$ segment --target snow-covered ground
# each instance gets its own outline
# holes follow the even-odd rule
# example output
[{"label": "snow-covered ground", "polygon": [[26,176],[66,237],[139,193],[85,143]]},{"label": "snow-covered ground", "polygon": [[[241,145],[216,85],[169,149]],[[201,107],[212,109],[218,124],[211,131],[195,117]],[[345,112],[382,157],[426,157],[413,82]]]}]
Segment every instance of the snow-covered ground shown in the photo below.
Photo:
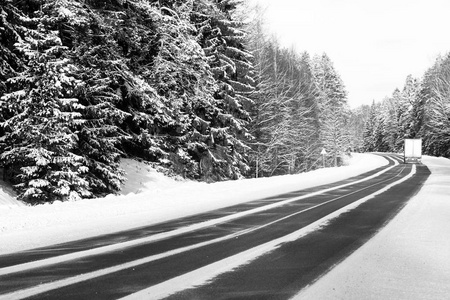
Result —
[{"label": "snow-covered ground", "polygon": [[147,225],[232,205],[278,194],[328,183],[351,177],[387,164],[387,161],[379,156],[368,154],[354,154],[346,166],[338,168],[328,168],[302,174],[222,182],[210,184],[190,181],[176,181],[152,170],[149,166],[132,160],[123,160],[122,167],[126,170],[128,179],[123,188],[122,195],[116,196],[111,195],[104,198],[84,200],[73,202],[59,202],[31,207],[18,204],[9,194],[0,194],[0,254],[39,247]]},{"label": "snow-covered ground", "polygon": [[25,206],[23,203],[15,200],[15,194],[12,187],[4,181],[0,180],[0,208],[10,207]]},{"label": "snow-covered ground", "polygon": [[[369,154],[355,154],[345,167],[323,169],[303,174],[207,184],[189,181],[176,181],[156,172],[146,165],[125,159],[123,165],[129,176],[122,195],[95,199],[27,207],[14,200],[10,188],[0,189],[0,254],[63,242],[146,225],[236,204],[289,191],[325,184],[356,175],[386,164],[386,160],[378,156]],[[432,173],[421,190],[392,221],[373,238],[311,286],[301,292],[295,299],[446,299],[450,293],[450,211],[450,160],[442,158],[424,157],[423,162],[428,166]]]},{"label": "snow-covered ground", "polygon": [[450,291],[450,160],[442,158],[424,157],[423,161],[433,173],[420,191],[392,221],[373,238],[314,284],[300,293],[295,299],[411,299],[449,299]]}]

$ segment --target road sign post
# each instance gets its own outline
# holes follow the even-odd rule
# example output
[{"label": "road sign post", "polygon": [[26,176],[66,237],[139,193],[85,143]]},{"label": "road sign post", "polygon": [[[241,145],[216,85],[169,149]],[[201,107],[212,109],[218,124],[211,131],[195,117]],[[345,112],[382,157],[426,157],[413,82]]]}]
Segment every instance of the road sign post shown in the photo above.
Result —
[{"label": "road sign post", "polygon": [[325,157],[327,154],[326,150],[325,149],[324,147],[321,152],[323,165],[324,169],[326,167],[325,162]]}]

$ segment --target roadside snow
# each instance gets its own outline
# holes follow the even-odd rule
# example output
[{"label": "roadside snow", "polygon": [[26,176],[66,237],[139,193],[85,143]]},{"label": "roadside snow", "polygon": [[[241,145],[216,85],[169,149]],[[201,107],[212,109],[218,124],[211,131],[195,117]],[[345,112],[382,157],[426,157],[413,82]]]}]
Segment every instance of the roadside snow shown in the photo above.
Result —
[{"label": "roadside snow", "polygon": [[417,170],[414,165],[411,172],[405,177],[392,183],[380,190],[373,193],[337,210],[330,214],[296,231],[284,236],[260,245],[229,257],[171,279],[140,291],[120,299],[121,300],[148,299],[150,296],[155,299],[162,299],[181,291],[203,285],[214,280],[213,278],[249,263],[257,258],[274,250],[283,244],[296,240],[306,235],[311,232],[315,231],[343,213],[351,210],[377,195],[406,180],[414,175]]},{"label": "roadside snow", "polygon": [[0,209],[5,208],[21,206],[26,206],[21,202],[16,200],[15,198],[15,194],[11,186],[10,186],[6,183],[4,181],[0,180]]},{"label": "roadside snow", "polygon": [[390,223],[375,236],[365,244],[314,284],[297,295],[294,299],[447,299],[450,294],[450,222],[450,160],[442,158],[424,157],[423,161],[428,167],[432,173],[421,190]]},{"label": "roadside snow", "polygon": [[291,191],[333,182],[357,175],[387,164],[387,161],[379,156],[368,154],[354,154],[346,167],[322,169],[307,173],[274,177],[221,182],[210,184],[188,181],[177,181],[166,177],[142,163],[125,159],[122,164],[126,171],[128,180],[123,187],[122,195],[115,196],[111,195],[104,198],[84,200],[75,202],[60,202],[32,207],[16,205],[0,205],[0,254],[23,250],[90,237],[166,221],[172,219],[233,205]]}]

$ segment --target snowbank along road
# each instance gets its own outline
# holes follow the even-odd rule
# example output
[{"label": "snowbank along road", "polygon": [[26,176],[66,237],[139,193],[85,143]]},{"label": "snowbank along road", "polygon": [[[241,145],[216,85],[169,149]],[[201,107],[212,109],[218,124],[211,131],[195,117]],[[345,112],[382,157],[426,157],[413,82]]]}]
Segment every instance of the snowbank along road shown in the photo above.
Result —
[{"label": "snowbank along road", "polygon": [[185,218],[133,230],[8,255],[0,256],[0,299],[165,299],[288,299],[313,282],[367,241],[396,214],[419,189],[430,173],[425,165],[400,164],[401,158],[396,155],[383,155],[390,161],[389,165],[346,180],[323,186],[288,193]]}]

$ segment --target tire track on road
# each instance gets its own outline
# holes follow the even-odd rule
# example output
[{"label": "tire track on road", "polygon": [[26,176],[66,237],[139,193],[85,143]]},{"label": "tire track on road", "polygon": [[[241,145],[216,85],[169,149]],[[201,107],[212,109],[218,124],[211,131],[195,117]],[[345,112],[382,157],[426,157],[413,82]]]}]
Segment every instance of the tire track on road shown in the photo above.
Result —
[{"label": "tire track on road", "polygon": [[[215,226],[235,220],[248,216],[261,214],[274,208],[277,208],[284,205],[288,205],[295,202],[315,196],[320,195],[342,188],[357,184],[354,182],[327,189],[324,191],[315,192],[305,195],[279,202],[283,204],[274,203],[278,205],[271,204],[267,205],[262,208],[253,209],[248,211],[241,212],[240,217],[233,216],[226,219],[226,217],[212,220],[212,223],[207,226],[189,230],[184,233],[174,234],[174,237],[187,233],[191,233],[207,227]],[[30,296],[36,293],[41,293],[45,285],[50,290],[63,286],[71,285],[77,282],[80,282],[108,274],[112,271],[114,272],[118,272],[117,266],[114,266],[109,269],[101,270],[82,275],[69,278],[63,280],[59,280],[55,283],[44,284],[39,287],[29,289],[28,292],[32,292],[32,294],[27,294]],[[265,225],[263,227],[243,230],[237,233],[216,239],[214,242],[222,242],[227,239],[237,238],[241,235],[247,234],[257,230],[261,230]],[[118,268],[128,269],[148,262],[148,256],[145,259],[132,261]],[[136,245],[128,245],[123,248],[113,249],[109,249],[105,252],[118,252],[115,250],[126,249],[150,243],[148,240],[143,243],[137,243]],[[194,248],[186,247],[184,248],[172,249],[172,255],[186,251],[190,251]],[[58,263],[58,268],[68,268],[68,266],[61,265],[61,262],[54,262],[54,263],[37,266],[36,265],[32,268],[39,268]],[[375,174],[370,177],[372,179],[390,170],[394,167],[392,165],[384,170]],[[196,245],[199,247],[203,247],[212,243],[207,241]],[[151,242],[155,242],[161,240],[167,240],[168,237],[157,239],[153,236]],[[14,297],[26,297],[23,292],[19,295],[14,293]],[[19,273],[22,272],[29,271],[29,267],[18,271],[15,271]],[[160,259],[164,257],[164,255],[160,256],[156,255],[151,261],[154,259]],[[365,179],[363,180],[359,180],[359,183],[365,182],[370,179]],[[66,260],[64,262],[71,260],[75,260],[80,258],[76,258],[72,259]],[[0,277],[0,282],[2,282],[4,278]],[[13,295],[12,293],[8,295],[4,295],[7,297]],[[295,212],[291,217],[298,214]],[[3,299],[2,296],[0,296],[0,299]],[[206,222],[201,224],[205,225]],[[282,219],[286,219],[284,216]],[[92,256],[92,254],[86,256]],[[53,271],[51,267],[50,271]],[[142,242],[142,240],[138,241]],[[12,272],[11,274],[16,272]]]}]

